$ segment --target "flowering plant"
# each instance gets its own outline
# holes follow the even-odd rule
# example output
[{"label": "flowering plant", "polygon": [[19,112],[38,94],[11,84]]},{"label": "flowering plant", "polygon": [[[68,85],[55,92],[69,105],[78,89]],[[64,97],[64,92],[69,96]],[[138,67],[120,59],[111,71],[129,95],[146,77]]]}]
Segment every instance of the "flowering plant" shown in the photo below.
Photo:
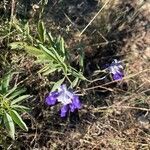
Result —
[{"label": "flowering plant", "polygon": [[52,92],[49,93],[48,97],[46,97],[46,103],[51,106],[57,104],[58,102],[62,103],[63,107],[62,105],[61,112],[61,117],[65,117],[70,110],[70,112],[74,112],[74,111],[81,108],[81,104],[78,96],[76,95],[72,92],[68,90],[65,84],[64,84],[60,86],[56,91]]},{"label": "flowering plant", "polygon": [[110,65],[108,68],[108,70],[112,75],[114,80],[121,80],[122,79],[124,75],[123,74],[123,67],[121,63],[121,61],[119,61],[116,59],[114,59],[114,60]]}]

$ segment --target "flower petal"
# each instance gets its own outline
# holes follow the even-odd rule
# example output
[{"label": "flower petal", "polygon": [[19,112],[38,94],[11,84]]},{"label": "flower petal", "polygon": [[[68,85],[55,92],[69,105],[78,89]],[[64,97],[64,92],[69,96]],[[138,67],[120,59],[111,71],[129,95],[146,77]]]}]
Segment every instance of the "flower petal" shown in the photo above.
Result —
[{"label": "flower petal", "polygon": [[49,105],[55,105],[57,101],[57,97],[59,96],[59,93],[55,91],[56,92],[51,92],[47,98],[46,99],[46,103]]},{"label": "flower petal", "polygon": [[78,110],[79,109],[81,108],[81,104],[78,96],[74,95],[73,101],[72,102]]},{"label": "flower petal", "polygon": [[79,97],[75,95],[74,96],[74,97],[71,104],[69,105],[71,113],[72,112],[76,111],[74,110],[76,109],[80,109],[81,108],[81,104],[79,100]]},{"label": "flower petal", "polygon": [[[64,94],[65,92],[65,96],[66,95],[71,98],[73,98],[73,93],[68,90],[66,86],[66,84],[63,84],[60,88],[61,92],[62,90]],[[59,92],[59,89],[58,90]]]},{"label": "flower petal", "polygon": [[58,102],[60,102],[64,105],[66,105],[72,103],[73,93],[72,93],[69,91],[68,90],[65,84],[63,84],[58,90],[59,94],[60,93],[57,99],[58,99]]},{"label": "flower petal", "polygon": [[66,117],[67,113],[69,110],[69,106],[68,105],[64,105],[61,109],[61,117]]},{"label": "flower petal", "polygon": [[74,104],[72,103],[70,104],[69,105],[71,113],[72,112],[74,112],[76,108]]},{"label": "flower petal", "polygon": [[60,102],[64,105],[66,105],[72,103],[72,102],[71,98],[64,93],[63,92],[58,96],[57,100],[58,98],[58,102]]},{"label": "flower petal", "polygon": [[116,80],[121,80],[123,77],[123,73],[119,72],[118,72],[114,74],[113,75],[113,79]]},{"label": "flower petal", "polygon": [[121,80],[123,77],[123,70],[122,72],[123,68],[123,65],[122,67],[121,61],[119,61],[116,59],[114,59],[114,60],[110,65],[108,68],[109,72],[112,73],[114,81],[115,80]]}]

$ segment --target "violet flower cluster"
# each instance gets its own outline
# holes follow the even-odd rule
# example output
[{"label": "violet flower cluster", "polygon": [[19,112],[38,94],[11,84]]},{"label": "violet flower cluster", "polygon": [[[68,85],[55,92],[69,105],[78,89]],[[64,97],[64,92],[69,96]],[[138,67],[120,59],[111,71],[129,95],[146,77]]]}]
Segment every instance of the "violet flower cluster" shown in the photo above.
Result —
[{"label": "violet flower cluster", "polygon": [[78,96],[68,90],[65,84],[64,84],[60,86],[56,91],[52,92],[49,93],[48,97],[46,97],[46,103],[51,106],[57,104],[58,102],[62,103],[63,107],[62,105],[60,112],[61,112],[60,116],[61,114],[61,117],[66,117],[67,113],[70,112],[74,112],[76,110],[81,108],[81,104]]},{"label": "violet flower cluster", "polygon": [[108,68],[108,71],[111,73],[114,80],[121,80],[122,79],[124,75],[123,74],[123,67],[121,63],[121,61],[119,61],[116,59],[114,59],[114,60],[110,65]]}]

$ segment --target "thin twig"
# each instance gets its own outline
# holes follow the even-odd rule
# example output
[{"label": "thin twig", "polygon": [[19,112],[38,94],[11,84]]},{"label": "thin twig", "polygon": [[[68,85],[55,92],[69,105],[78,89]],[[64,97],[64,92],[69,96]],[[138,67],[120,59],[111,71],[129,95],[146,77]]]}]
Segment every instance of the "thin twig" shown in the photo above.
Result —
[{"label": "thin twig", "polygon": [[84,32],[90,25],[99,14],[105,7],[109,2],[109,0],[101,7],[101,8],[97,13],[91,20],[87,25],[81,32],[79,35],[80,37]]},{"label": "thin twig", "polygon": [[75,26],[75,25],[71,20],[68,15],[64,12],[64,14],[65,16],[72,25]]},{"label": "thin twig", "polygon": [[87,91],[92,90],[98,88],[100,88],[113,92],[111,91],[115,91],[113,89],[109,88],[99,85],[97,86],[96,86],[84,89],[84,91]]},{"label": "thin twig", "polygon": [[[111,91],[115,91],[113,89],[105,87],[105,86],[109,85],[113,83],[117,83],[116,82],[131,78],[132,77],[136,76],[144,72],[150,71],[150,69],[145,69],[147,70],[144,70],[135,74],[133,74],[123,78],[122,80],[115,80],[104,84],[92,87],[90,87],[88,88],[75,91],[75,93],[81,92],[84,91],[92,90],[98,88],[100,88],[113,92]],[[79,95],[84,95],[82,94],[76,94]]]},{"label": "thin twig", "polygon": [[11,3],[11,23],[13,20],[14,13],[15,5],[15,0],[12,0]]},{"label": "thin twig", "polygon": [[108,109],[106,110],[115,108],[124,109],[132,109],[145,111],[150,112],[150,109],[138,107],[130,106],[119,106],[121,105],[116,106],[112,105],[113,106],[106,106],[98,108],[96,108],[91,111],[96,112],[103,110],[104,110]]}]

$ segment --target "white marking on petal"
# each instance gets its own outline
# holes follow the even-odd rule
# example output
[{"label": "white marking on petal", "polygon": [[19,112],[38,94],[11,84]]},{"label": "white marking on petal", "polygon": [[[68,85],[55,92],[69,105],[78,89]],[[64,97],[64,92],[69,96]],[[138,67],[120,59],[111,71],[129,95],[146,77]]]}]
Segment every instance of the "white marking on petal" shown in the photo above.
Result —
[{"label": "white marking on petal", "polygon": [[65,84],[63,84],[59,89],[58,87],[58,91],[60,94],[57,98],[58,102],[60,102],[64,105],[66,105],[72,103],[72,101],[74,94],[69,91],[68,90]]}]

